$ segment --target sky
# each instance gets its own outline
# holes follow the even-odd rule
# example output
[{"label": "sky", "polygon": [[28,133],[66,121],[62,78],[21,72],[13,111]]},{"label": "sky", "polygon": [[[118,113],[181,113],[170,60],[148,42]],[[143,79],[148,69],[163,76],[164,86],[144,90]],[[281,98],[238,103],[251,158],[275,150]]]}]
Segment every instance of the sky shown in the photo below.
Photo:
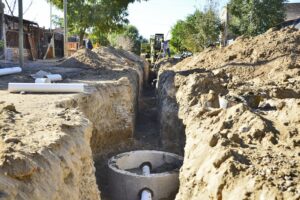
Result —
[{"label": "sky", "polygon": [[[146,2],[137,2],[129,5],[128,11],[130,24],[134,25],[138,28],[140,33],[143,37],[148,38],[152,35],[156,33],[164,33],[166,37],[169,37],[171,28],[178,20],[183,19],[188,15],[193,13],[196,8],[201,9],[203,8],[205,3],[208,0],[149,0]],[[41,27],[50,28],[50,7],[46,0],[23,0],[24,15],[24,19],[37,22]],[[62,12],[54,8],[53,9],[53,14],[62,16]],[[221,6],[225,5],[228,0],[219,0],[220,7]],[[18,16],[17,11],[18,9],[16,5],[14,16]],[[291,0],[288,2],[300,2],[300,0]],[[8,2],[13,2],[13,0],[8,0]],[[6,6],[6,13],[8,13],[8,10]],[[31,7],[29,6],[32,1]]]},{"label": "sky", "polygon": [[[129,19],[130,23],[136,26],[139,30],[141,35],[147,38],[156,33],[164,33],[166,37],[170,36],[170,32],[171,28],[178,20],[186,18],[190,14],[194,12],[196,8],[201,9],[203,8],[206,1],[204,0],[150,0],[145,2],[130,4],[128,9],[129,13]],[[221,5],[225,4],[225,0],[221,0]]]}]

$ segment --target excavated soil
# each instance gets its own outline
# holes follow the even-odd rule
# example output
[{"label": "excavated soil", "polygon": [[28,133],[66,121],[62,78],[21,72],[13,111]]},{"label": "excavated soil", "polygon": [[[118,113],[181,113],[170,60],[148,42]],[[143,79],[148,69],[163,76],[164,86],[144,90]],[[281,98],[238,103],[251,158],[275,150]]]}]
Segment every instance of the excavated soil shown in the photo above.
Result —
[{"label": "excavated soil", "polygon": [[[70,58],[61,62],[46,62],[27,63],[22,73],[4,76],[0,78],[0,136],[0,197],[4,199],[28,199],[32,200],[49,199],[100,199],[99,185],[101,191],[107,177],[105,169],[107,157],[127,148],[139,148],[140,143],[133,140],[135,129],[136,114],[138,110],[138,100],[142,92],[143,84],[148,74],[148,65],[137,56],[129,52],[103,47],[92,51],[82,50]],[[29,93],[21,94],[11,94],[6,91],[8,82],[34,82],[30,75],[35,73],[42,70],[54,73],[60,73],[64,78],[63,82],[70,83],[86,83],[85,92],[81,94],[33,94]],[[104,195],[107,190],[103,187]]]},{"label": "excavated soil", "polygon": [[[180,188],[176,199],[180,200],[193,199],[287,199],[300,199],[300,87],[300,31],[292,29],[284,29],[282,30],[270,30],[264,34],[253,38],[240,37],[230,46],[220,49],[208,49],[201,53],[185,60],[172,67],[160,68],[158,87],[160,114],[161,136],[165,143],[171,145],[175,148],[184,148],[184,164],[180,171]],[[232,100],[230,108],[220,108],[219,95],[225,96],[228,100]],[[179,143],[186,137],[185,144]]]},{"label": "excavated soil", "polygon": [[[300,32],[293,29],[284,29],[279,31],[273,30],[254,38],[239,37],[231,46],[220,49],[208,49],[173,66],[174,62],[165,60],[157,65],[160,69],[157,86],[157,91],[147,88],[149,69],[147,63],[131,53],[108,47],[98,48],[91,51],[82,49],[68,59],[61,62],[27,64],[22,73],[0,77],[0,199],[28,199],[32,200],[49,199],[109,199],[110,191],[107,178],[107,160],[112,156],[125,151],[148,149],[169,151],[184,155],[184,162],[180,172],[180,187],[176,199],[180,200],[217,199],[300,199],[300,133]],[[30,75],[40,70],[62,74],[66,83],[86,83],[85,94],[11,94],[6,91],[8,82],[34,82]],[[220,108],[219,96],[231,102],[229,108]]]}]

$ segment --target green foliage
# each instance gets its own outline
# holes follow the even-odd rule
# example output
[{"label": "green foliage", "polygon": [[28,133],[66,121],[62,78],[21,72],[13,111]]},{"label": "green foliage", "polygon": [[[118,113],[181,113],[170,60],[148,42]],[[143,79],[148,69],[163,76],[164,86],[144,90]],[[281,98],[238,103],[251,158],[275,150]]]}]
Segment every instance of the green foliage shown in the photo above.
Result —
[{"label": "green foliage", "polygon": [[[68,7],[67,11],[68,21],[68,25],[71,32],[80,36],[81,43],[85,33],[87,29],[91,28],[93,29],[100,30],[104,34],[118,29],[128,22],[126,17],[128,16],[127,11],[128,4],[139,0],[68,0]],[[48,0],[60,9],[63,9],[63,0]]]},{"label": "green foliage", "polygon": [[228,5],[228,9],[230,14],[230,20],[229,27],[232,33],[236,35],[248,35],[253,36],[264,33],[266,31],[270,28],[284,21],[285,15],[285,10],[284,6],[285,0],[231,0]]},{"label": "green foliage", "polygon": [[151,51],[151,47],[149,42],[147,40],[143,40],[145,41],[142,41],[141,46],[141,53],[149,54],[150,56]]},{"label": "green foliage", "polygon": [[216,43],[218,40],[220,32],[220,21],[217,14],[212,8],[208,8],[207,10],[203,12],[199,10],[196,10],[195,13],[189,16],[183,21],[181,20],[177,22],[171,31],[172,37],[170,43],[173,48],[176,52],[180,52],[186,50],[193,52],[199,52],[208,46]]},{"label": "green foliage", "polygon": [[186,37],[186,29],[185,31],[186,22],[181,20],[179,20],[172,29],[171,31],[172,37],[170,41],[171,48],[172,48],[177,52],[181,52],[187,49],[184,46],[184,41]]},{"label": "green foliage", "polygon": [[93,33],[89,35],[89,37],[92,41],[92,43],[97,44],[97,43],[101,46],[109,46],[110,44],[110,43],[107,37],[107,34],[104,34],[100,32],[93,32]]},{"label": "green foliage", "polygon": [[53,15],[51,20],[52,20],[53,25],[57,28],[63,28],[64,26],[64,19],[63,18],[58,16],[59,15]]},{"label": "green foliage", "polygon": [[5,44],[4,41],[5,40],[0,40],[0,49],[2,50],[3,49]]}]

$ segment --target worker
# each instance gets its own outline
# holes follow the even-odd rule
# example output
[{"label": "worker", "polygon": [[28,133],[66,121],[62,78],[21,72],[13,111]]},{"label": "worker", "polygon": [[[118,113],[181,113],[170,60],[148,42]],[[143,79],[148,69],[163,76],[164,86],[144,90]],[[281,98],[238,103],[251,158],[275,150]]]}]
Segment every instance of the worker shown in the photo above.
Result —
[{"label": "worker", "polygon": [[163,49],[163,57],[166,57],[166,54],[168,54],[168,58],[170,58],[170,51],[169,44],[169,40],[165,40],[167,41],[163,41],[162,45]]},{"label": "worker", "polygon": [[92,48],[93,50],[93,46],[91,40],[88,38],[86,41],[86,48],[91,50]]}]

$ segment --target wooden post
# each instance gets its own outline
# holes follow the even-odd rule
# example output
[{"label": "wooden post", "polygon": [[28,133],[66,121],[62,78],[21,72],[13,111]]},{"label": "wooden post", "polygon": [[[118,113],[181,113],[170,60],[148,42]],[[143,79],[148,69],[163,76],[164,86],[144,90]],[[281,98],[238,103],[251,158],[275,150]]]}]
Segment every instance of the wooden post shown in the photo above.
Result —
[{"label": "wooden post", "polygon": [[67,47],[68,39],[68,35],[67,20],[67,0],[64,0],[64,56],[67,57],[68,57],[68,45]]},{"label": "wooden post", "polygon": [[0,31],[0,41],[4,42],[3,43],[2,52],[4,54],[0,55],[2,60],[3,57],[5,59],[6,43],[5,25],[4,18],[4,10],[5,6],[3,2],[2,4],[2,0],[0,0],[0,28],[1,26]]},{"label": "wooden post", "polygon": [[19,29],[19,63],[20,67],[23,67],[24,65],[24,41],[23,24],[23,4],[22,0],[18,0],[19,14],[19,21],[18,25]]}]

